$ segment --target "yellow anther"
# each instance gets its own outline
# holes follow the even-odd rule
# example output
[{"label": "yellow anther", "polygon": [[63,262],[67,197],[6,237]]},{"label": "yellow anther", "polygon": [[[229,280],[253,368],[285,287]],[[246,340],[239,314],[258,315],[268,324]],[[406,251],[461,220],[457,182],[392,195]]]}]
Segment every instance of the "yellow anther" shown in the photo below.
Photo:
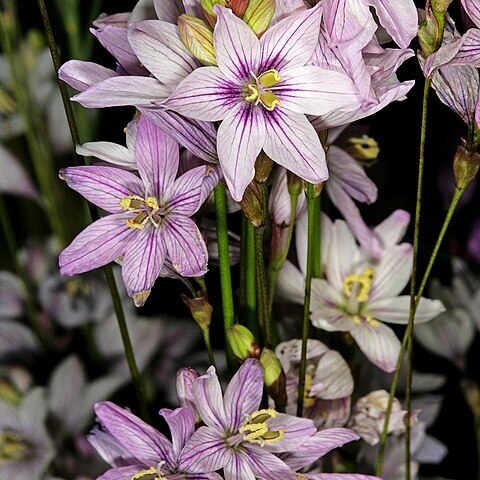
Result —
[{"label": "yellow anther", "polygon": [[277,70],[273,69],[271,69],[261,74],[258,78],[258,82],[262,85],[267,88],[272,87],[278,84],[282,79],[282,78]]},{"label": "yellow anther", "polygon": [[268,91],[266,92],[261,94],[260,96],[260,100],[262,104],[267,110],[272,111],[278,106],[281,106],[281,102],[275,94],[276,93],[270,92],[272,91]]},{"label": "yellow anther", "polygon": [[139,213],[132,219],[128,219],[126,223],[129,228],[142,229],[145,227],[148,222],[149,218],[148,213],[143,211]]},{"label": "yellow anther", "polygon": [[257,85],[253,84],[248,84],[247,87],[250,92],[250,94],[244,98],[246,99],[246,100],[250,102],[256,102],[259,98],[259,91]]},{"label": "yellow anther", "polygon": [[372,317],[371,316],[367,316],[365,319],[367,323],[371,325],[373,327],[378,327],[380,324],[380,322],[376,320]]},{"label": "yellow anther", "polygon": [[372,165],[377,160],[380,150],[378,143],[376,140],[366,135],[359,137],[352,137],[348,139],[344,148],[351,155],[360,163],[367,166]]},{"label": "yellow anther", "polygon": [[19,435],[14,432],[8,431],[0,433],[0,464],[4,462],[15,460],[19,461],[25,458],[27,454],[28,447]]},{"label": "yellow anther", "polygon": [[145,205],[145,200],[142,198],[138,196],[134,195],[135,196],[128,196],[121,199],[119,203],[120,203],[121,208],[125,211],[130,210],[128,211],[133,211],[138,209]]},{"label": "yellow anther", "polygon": [[255,443],[262,446],[268,443],[274,443],[280,441],[285,435],[284,429],[280,428],[278,431],[269,429],[269,426],[265,423],[272,418],[276,418],[277,412],[273,409],[263,409],[258,411],[257,411],[248,416],[243,424],[239,429],[239,433],[243,434],[243,440],[251,443]]},{"label": "yellow anther", "polygon": [[147,197],[145,200],[146,205],[151,209],[151,214],[152,214],[156,213],[159,209],[159,206],[157,198],[155,197],[149,196],[151,197]]},{"label": "yellow anther", "polygon": [[[152,467],[148,469],[142,470],[133,476],[132,475],[131,480],[160,480],[157,468],[153,467]],[[161,478],[165,478],[163,476],[163,474]]]},{"label": "yellow anther", "polygon": [[343,284],[343,292],[347,297],[351,297],[355,289],[356,298],[358,302],[363,303],[368,301],[370,292],[372,287],[372,283],[374,272],[372,268],[366,268],[362,274],[353,274],[346,277]]},{"label": "yellow anther", "polygon": [[358,315],[354,315],[352,318],[355,324],[359,325],[360,323],[361,325],[361,317]]}]

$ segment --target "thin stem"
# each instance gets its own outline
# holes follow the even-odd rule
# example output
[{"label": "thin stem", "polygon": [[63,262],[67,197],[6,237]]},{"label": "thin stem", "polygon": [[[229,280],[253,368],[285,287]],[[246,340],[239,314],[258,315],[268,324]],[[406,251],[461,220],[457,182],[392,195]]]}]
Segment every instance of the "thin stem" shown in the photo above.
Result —
[{"label": "thin stem", "polygon": [[321,245],[321,196],[319,195],[313,198],[314,215],[313,236],[313,240],[315,247],[313,251],[313,277],[317,278],[321,277],[322,272]]},{"label": "thin stem", "polygon": [[406,402],[407,414],[405,418],[406,429],[405,436],[405,458],[406,480],[410,480],[411,476],[411,458],[410,439],[411,427],[410,423],[411,407],[411,384],[413,356],[413,339],[415,307],[416,299],[415,293],[417,287],[416,283],[417,275],[419,243],[419,238],[421,214],[423,191],[423,183],[425,159],[425,151],[428,115],[428,101],[431,81],[427,78],[424,85],[422,113],[418,174],[416,206],[414,228],[413,251],[412,270],[410,288],[410,304],[408,324],[407,352],[407,371]]},{"label": "thin stem", "polygon": [[210,329],[208,328],[202,328],[202,333],[204,341],[207,351],[210,366],[211,365],[216,366],[212,348],[211,346],[210,337]]},{"label": "thin stem", "polygon": [[246,230],[245,228],[246,238],[246,249],[245,256],[246,260],[245,285],[246,300],[245,307],[246,318],[248,327],[254,335],[259,335],[257,319],[257,290],[255,242],[255,237],[254,228],[250,222],[245,217]]},{"label": "thin stem", "polygon": [[304,403],[305,387],[307,360],[307,345],[310,327],[310,312],[311,290],[311,284],[314,273],[314,267],[315,255],[314,251],[317,246],[315,242],[315,226],[317,209],[315,206],[314,185],[309,183],[306,191],[307,201],[308,229],[307,238],[307,257],[304,304],[302,334],[302,346],[299,376],[297,402],[297,416],[301,417],[303,415]]},{"label": "thin stem", "polygon": [[[413,323],[409,322],[403,338],[389,395],[389,401],[387,407],[377,460],[375,475],[381,476],[383,467],[388,429],[390,419],[392,411],[392,407],[400,375],[404,353],[405,353],[410,336],[411,337],[413,328],[412,327]],[[457,188],[455,191],[440,232],[430,258],[417,293],[415,296],[415,304],[413,312],[413,319],[432,270],[435,261],[447,230],[457,206],[464,191]]]},{"label": "thin stem", "polygon": [[27,311],[27,316],[29,323],[39,342],[42,347],[46,348],[47,344],[40,325],[38,322],[37,311],[33,294],[34,288],[23,263],[20,258],[19,249],[10,220],[4,198],[1,194],[0,196],[0,222],[6,241],[8,250],[15,269],[23,284]]},{"label": "thin stem", "polygon": [[255,246],[256,274],[257,313],[263,342],[267,348],[271,348],[273,340],[271,324],[268,313],[268,293],[264,257],[264,249],[263,247],[265,226],[254,227]]},{"label": "thin stem", "polygon": [[[235,324],[233,295],[231,277],[227,219],[227,205],[225,187],[223,183],[219,182],[215,188],[214,193],[216,212],[216,217],[217,239],[219,255],[221,288],[223,314],[225,335],[229,328]],[[233,354],[227,340],[226,349],[227,361],[231,369],[234,369],[235,362]]]},{"label": "thin stem", "polygon": [[108,265],[103,268],[108,287],[109,286],[121,336],[124,348],[125,355],[136,394],[139,405],[142,418],[148,421],[149,417],[145,399],[143,384],[137,365],[124,313],[120,296],[116,284],[111,265]]}]

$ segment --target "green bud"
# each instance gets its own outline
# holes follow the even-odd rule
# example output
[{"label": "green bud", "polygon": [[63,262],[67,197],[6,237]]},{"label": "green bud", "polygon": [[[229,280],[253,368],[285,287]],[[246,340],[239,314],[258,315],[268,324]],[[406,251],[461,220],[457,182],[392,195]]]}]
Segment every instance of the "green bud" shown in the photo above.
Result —
[{"label": "green bud", "polygon": [[217,64],[213,43],[213,29],[204,21],[195,17],[183,13],[178,19],[178,24],[180,37],[183,43],[190,51],[196,59],[200,61],[203,65],[210,66],[216,66]]},{"label": "green bud", "polygon": [[22,399],[21,395],[17,391],[12,385],[4,381],[0,381],[0,399],[5,402],[14,405],[18,405],[21,403]]},{"label": "green bud", "polygon": [[453,0],[431,0],[430,5],[433,11],[433,12],[438,13],[445,14]]},{"label": "green bud", "polygon": [[262,150],[257,159],[255,165],[255,180],[259,183],[265,183],[268,179],[272,170],[273,166],[273,162]]},{"label": "green bud", "polygon": [[423,57],[426,58],[432,54],[438,49],[441,44],[442,33],[440,26],[436,17],[429,12],[427,12],[426,17],[424,21],[420,23],[418,33],[418,37]]},{"label": "green bud", "polygon": [[263,369],[264,377],[264,383],[268,393],[273,399],[278,406],[284,407],[287,401],[286,388],[286,377],[280,362],[272,350],[265,348],[262,351],[259,361]]},{"label": "green bud", "polygon": [[210,325],[213,309],[205,297],[201,296],[193,298],[193,299],[182,293],[181,297],[186,306],[190,309],[192,316],[202,330],[208,329]]},{"label": "green bud", "polygon": [[243,16],[243,20],[258,36],[264,33],[268,27],[274,14],[276,5],[275,0],[250,0]]},{"label": "green bud", "polygon": [[237,17],[242,18],[245,13],[248,6],[250,2],[250,0],[228,0],[227,5],[228,9],[229,7]]},{"label": "green bud", "polygon": [[239,203],[245,215],[254,227],[259,227],[264,226],[267,220],[267,192],[264,184],[260,184],[254,180],[248,185],[243,197]]},{"label": "green bud", "polygon": [[227,340],[236,358],[242,362],[250,358],[259,358],[260,354],[260,349],[252,333],[245,327],[241,325],[235,324],[227,330]]},{"label": "green bud", "polygon": [[480,167],[480,154],[469,152],[464,146],[459,146],[455,154],[453,166],[455,178],[455,184],[458,189],[465,190],[477,174]]},{"label": "green bud", "polygon": [[301,193],[303,189],[303,180],[299,177],[289,171],[287,171],[287,183],[289,194],[293,196],[299,196]]},{"label": "green bud", "polygon": [[216,22],[216,15],[213,9],[214,5],[219,5],[225,7],[227,6],[227,0],[201,0],[200,3],[208,21],[212,27],[214,27]]}]

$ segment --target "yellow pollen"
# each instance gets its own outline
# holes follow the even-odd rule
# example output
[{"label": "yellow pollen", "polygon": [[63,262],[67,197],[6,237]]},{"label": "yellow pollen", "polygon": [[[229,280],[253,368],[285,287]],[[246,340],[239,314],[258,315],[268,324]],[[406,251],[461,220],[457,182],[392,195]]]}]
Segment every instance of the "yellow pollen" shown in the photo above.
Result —
[{"label": "yellow pollen", "polygon": [[247,90],[245,98],[248,101],[256,104],[257,106],[260,102],[268,111],[273,111],[276,107],[281,105],[281,101],[271,89],[270,89],[278,84],[282,79],[278,71],[274,69],[272,69],[262,73],[259,77],[255,77],[255,83],[251,83],[247,85]]},{"label": "yellow pollen", "polygon": [[367,323],[371,325],[373,327],[378,327],[380,324],[380,322],[376,320],[372,317],[371,316],[367,316],[365,319]]},{"label": "yellow pollen", "polygon": [[142,229],[145,227],[148,222],[149,218],[148,213],[143,211],[139,213],[133,218],[132,219],[128,219],[126,223],[129,228]]},{"label": "yellow pollen", "polygon": [[361,317],[358,315],[354,315],[352,318],[355,324],[359,325],[360,323],[361,325]]},{"label": "yellow pollen", "polygon": [[157,212],[159,210],[159,206],[157,198],[155,197],[149,196],[151,197],[147,197],[145,200],[146,205],[151,209],[151,213],[153,214]]},{"label": "yellow pollen", "polygon": [[353,274],[346,277],[343,284],[343,293],[349,298],[353,295],[355,287],[358,285],[358,289],[356,291],[356,299],[361,303],[368,301],[370,292],[372,287],[372,283],[374,272],[372,268],[366,268],[362,274]]},{"label": "yellow pollen", "polygon": [[250,102],[256,102],[259,97],[259,93],[257,85],[253,84],[248,84],[247,87],[250,92],[251,92],[250,95],[246,96],[245,99]]},{"label": "yellow pollen", "polygon": [[243,440],[252,443],[258,444],[263,447],[266,443],[275,443],[284,438],[285,434],[284,428],[280,428],[279,430],[270,430],[269,427],[266,423],[270,418],[276,418],[277,412],[273,409],[263,409],[246,416],[248,417],[239,429],[239,433],[243,434]]},{"label": "yellow pollen", "polygon": [[23,442],[21,437],[17,434],[9,431],[4,432],[0,433],[0,464],[4,462],[15,460],[19,461],[25,458],[27,454],[27,445]]},{"label": "yellow pollen", "polygon": [[142,229],[148,224],[149,220],[156,226],[158,227],[158,223],[159,219],[154,219],[153,215],[154,215],[160,210],[160,206],[156,197],[150,196],[145,198],[135,195],[122,198],[119,203],[123,211],[131,211],[136,213],[135,217],[129,219],[125,222],[129,228]]},{"label": "yellow pollen", "polygon": [[273,69],[272,69],[265,72],[258,77],[258,82],[262,85],[267,88],[272,87],[278,84],[282,79],[282,78],[277,70]]},{"label": "yellow pollen", "polygon": [[144,204],[145,204],[145,200],[142,198],[138,196],[134,195],[135,196],[128,196],[121,199],[119,203],[120,203],[121,208],[125,211],[133,211],[139,208]]},{"label": "yellow pollen", "polygon": [[[158,474],[157,468],[153,467],[152,467],[148,469],[142,470],[133,476],[132,475],[131,480],[160,480],[160,478]],[[161,478],[164,478],[163,474]]]}]

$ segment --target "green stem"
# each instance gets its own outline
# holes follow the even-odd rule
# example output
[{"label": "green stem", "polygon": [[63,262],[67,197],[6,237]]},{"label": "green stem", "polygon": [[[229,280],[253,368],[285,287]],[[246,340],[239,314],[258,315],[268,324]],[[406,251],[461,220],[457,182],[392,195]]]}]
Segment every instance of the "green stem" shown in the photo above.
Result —
[{"label": "green stem", "polygon": [[[229,249],[227,217],[227,204],[225,187],[223,183],[219,182],[215,188],[214,193],[216,212],[216,217],[217,239],[219,255],[220,270],[221,290],[223,311],[224,327],[225,335],[229,328],[235,324],[233,295],[231,277]],[[226,349],[227,361],[230,369],[234,369],[235,363],[233,354],[227,340]]]},{"label": "green stem", "polygon": [[147,422],[149,418],[145,397],[142,379],[139,372],[134,353],[133,348],[128,330],[120,296],[116,284],[111,265],[108,265],[103,268],[108,287],[109,286],[121,336],[124,348],[125,355],[136,394],[139,405],[142,418]]},{"label": "green stem", "polygon": [[257,290],[256,265],[255,242],[255,237],[254,228],[250,222],[244,216],[246,226],[245,230],[246,236],[246,246],[245,257],[246,261],[245,282],[245,309],[247,324],[251,332],[257,337],[259,333],[257,319]]},{"label": "green stem", "polygon": [[265,226],[254,227],[255,247],[256,271],[256,280],[257,308],[258,322],[262,336],[263,343],[268,348],[272,348],[273,341],[272,334],[272,326],[269,318],[268,301],[268,293],[265,268],[264,253],[263,245]]},{"label": "green stem", "polygon": [[305,291],[302,333],[302,347],[299,374],[299,378],[297,400],[297,416],[301,417],[303,415],[304,403],[305,387],[307,360],[307,345],[310,327],[310,312],[311,290],[311,284],[314,273],[314,269],[315,255],[314,251],[318,246],[315,241],[315,232],[316,214],[318,211],[315,205],[316,202],[314,190],[314,185],[309,183],[306,191],[307,201],[308,229],[307,238],[307,263],[306,268]]},{"label": "green stem", "polygon": [[8,250],[15,269],[23,284],[24,289],[28,321],[39,342],[40,346],[46,349],[47,344],[37,317],[37,311],[33,294],[35,290],[29,277],[26,269],[20,258],[19,249],[10,220],[4,198],[1,194],[0,197],[0,222],[6,241]]},{"label": "green stem", "polygon": [[322,274],[321,245],[321,196],[319,195],[313,198],[314,215],[313,236],[313,241],[315,247],[313,251],[313,278],[320,278]]},{"label": "green stem", "polygon": [[208,328],[202,328],[202,333],[204,341],[207,351],[210,366],[211,365],[216,366],[212,348],[211,346],[210,337],[210,329]]}]

